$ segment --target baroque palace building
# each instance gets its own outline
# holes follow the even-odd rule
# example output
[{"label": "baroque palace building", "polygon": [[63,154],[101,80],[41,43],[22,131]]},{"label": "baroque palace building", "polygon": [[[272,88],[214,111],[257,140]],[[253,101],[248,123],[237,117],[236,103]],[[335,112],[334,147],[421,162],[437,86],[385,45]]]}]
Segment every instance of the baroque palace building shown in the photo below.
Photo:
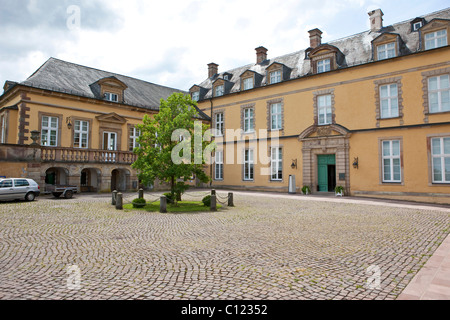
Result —
[{"label": "baroque palace building", "polygon": [[123,191],[137,189],[139,185],[136,171],[130,167],[137,157],[132,151],[137,145],[138,132],[134,125],[141,123],[145,114],[151,115],[158,112],[161,99],[165,99],[173,93],[182,91],[123,76],[51,58],[25,81],[19,83],[7,81],[0,99],[0,177],[21,177],[32,178],[42,186],[48,184],[69,185],[78,186],[79,191],[106,192],[113,190]]},{"label": "baroque palace building", "polygon": [[208,64],[208,78],[190,89],[191,97],[198,101],[199,109],[211,117],[218,147],[215,153],[215,162],[212,166],[213,186],[219,188],[299,192],[304,186],[310,187],[312,193],[334,192],[336,186],[342,186],[348,195],[421,200],[450,203],[450,46],[450,7],[440,11],[388,26],[383,25],[383,13],[380,9],[369,12],[370,30],[327,43],[322,43],[322,30],[309,30],[310,44],[308,48],[276,58],[269,58],[265,47],[256,48],[256,62],[224,72],[219,72],[217,63]]}]

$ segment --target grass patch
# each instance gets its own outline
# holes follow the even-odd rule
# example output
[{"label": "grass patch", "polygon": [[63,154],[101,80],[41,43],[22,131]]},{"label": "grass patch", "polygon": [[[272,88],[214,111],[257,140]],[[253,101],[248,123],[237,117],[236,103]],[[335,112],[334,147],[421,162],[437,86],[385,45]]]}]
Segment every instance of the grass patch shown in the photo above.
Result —
[{"label": "grass patch", "polygon": [[[207,207],[200,201],[182,201],[178,203],[178,207],[171,204],[167,204],[167,213],[177,213],[200,212],[207,212],[211,210]],[[124,204],[124,209],[128,211],[129,210],[137,210],[151,212],[159,212],[160,206],[160,201],[148,204],[143,208],[133,208],[133,204]],[[221,205],[217,205],[217,209],[223,208]]]}]

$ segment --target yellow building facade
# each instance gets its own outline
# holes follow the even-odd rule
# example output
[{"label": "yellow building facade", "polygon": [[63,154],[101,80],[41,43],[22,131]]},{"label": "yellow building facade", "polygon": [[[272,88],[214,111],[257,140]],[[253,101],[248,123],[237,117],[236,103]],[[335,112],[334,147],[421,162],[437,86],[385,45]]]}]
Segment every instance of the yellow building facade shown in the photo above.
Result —
[{"label": "yellow building facade", "polygon": [[139,133],[135,126],[141,123],[144,116],[158,113],[160,99],[165,99],[178,90],[157,85],[140,80],[51,58],[25,81],[19,83],[7,81],[4,87],[4,92],[0,99],[0,177],[24,177],[34,179],[40,186],[53,185],[68,185],[77,186],[79,192],[101,192],[134,190],[139,187],[137,172],[130,167],[137,157],[132,150],[138,146],[137,140]]},{"label": "yellow building facade", "polygon": [[[390,26],[383,26],[383,11],[376,10],[369,13],[371,30],[329,43],[322,43],[321,30],[310,30],[310,48],[269,60],[266,47],[256,48],[256,63],[219,73],[217,63],[208,64],[208,79],[190,89],[193,99],[198,100],[199,109],[211,117],[218,145],[212,170],[213,187],[300,193],[305,185],[314,193],[334,192],[336,186],[342,186],[346,195],[351,195],[450,203],[450,101],[449,97],[450,57],[450,8]],[[272,139],[278,135],[278,141]]]}]

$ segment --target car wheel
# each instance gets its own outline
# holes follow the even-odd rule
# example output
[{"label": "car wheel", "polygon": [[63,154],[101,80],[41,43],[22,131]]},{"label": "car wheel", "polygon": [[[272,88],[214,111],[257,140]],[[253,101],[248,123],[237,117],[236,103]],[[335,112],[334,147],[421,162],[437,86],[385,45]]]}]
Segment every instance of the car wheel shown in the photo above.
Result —
[{"label": "car wheel", "polygon": [[25,196],[26,201],[30,201],[30,202],[35,200],[35,194],[31,192],[29,193]]}]

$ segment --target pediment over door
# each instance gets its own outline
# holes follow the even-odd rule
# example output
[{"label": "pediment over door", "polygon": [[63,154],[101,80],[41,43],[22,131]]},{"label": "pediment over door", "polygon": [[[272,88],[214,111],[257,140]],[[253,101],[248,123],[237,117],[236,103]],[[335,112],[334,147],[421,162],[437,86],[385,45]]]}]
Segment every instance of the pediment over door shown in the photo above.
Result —
[{"label": "pediment over door", "polygon": [[348,129],[340,125],[336,124],[330,124],[332,125],[320,126],[314,125],[308,128],[301,133],[299,137],[299,140],[315,138],[338,137],[338,136],[346,138],[350,137],[351,133]]}]

